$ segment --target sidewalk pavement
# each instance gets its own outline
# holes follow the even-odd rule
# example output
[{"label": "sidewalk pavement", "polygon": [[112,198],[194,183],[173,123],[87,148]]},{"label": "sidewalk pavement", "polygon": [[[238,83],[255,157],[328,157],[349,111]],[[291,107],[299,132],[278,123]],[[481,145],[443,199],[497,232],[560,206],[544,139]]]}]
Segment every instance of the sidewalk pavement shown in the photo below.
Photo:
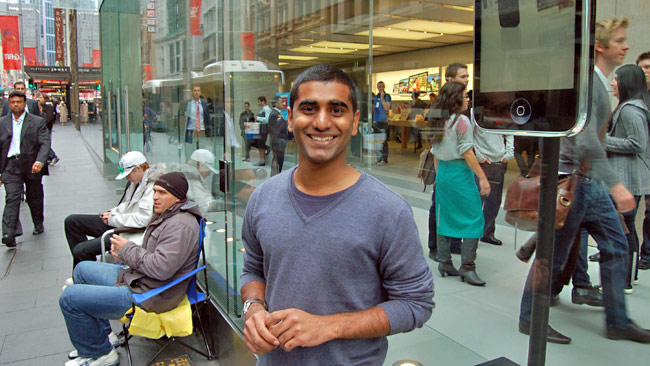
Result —
[{"label": "sidewalk pavement", "polygon": [[[23,202],[20,214],[25,234],[17,239],[18,247],[14,250],[7,249],[4,245],[0,246],[0,365],[24,366],[29,365],[63,365],[67,360],[67,353],[73,349],[58,303],[62,285],[66,278],[71,277],[72,259],[65,237],[63,223],[66,216],[75,213],[98,213],[115,206],[120,197],[103,178],[94,153],[87,148],[79,132],[71,125],[64,126],[56,125],[53,135],[53,147],[60,159],[58,164],[50,168],[50,176],[43,178],[45,197],[45,233],[38,236],[31,236],[33,227],[28,207]],[[157,352],[157,344],[150,340],[132,338],[131,345],[134,365],[141,365]],[[166,359],[182,355],[189,355],[194,365],[218,365],[218,361],[207,361],[202,356],[172,343],[158,359]],[[128,364],[125,349],[119,348],[122,365]],[[120,322],[114,322],[113,327],[118,333],[121,328]],[[192,335],[192,343],[198,343],[199,338]],[[4,189],[0,187],[0,195],[4,202]]]}]

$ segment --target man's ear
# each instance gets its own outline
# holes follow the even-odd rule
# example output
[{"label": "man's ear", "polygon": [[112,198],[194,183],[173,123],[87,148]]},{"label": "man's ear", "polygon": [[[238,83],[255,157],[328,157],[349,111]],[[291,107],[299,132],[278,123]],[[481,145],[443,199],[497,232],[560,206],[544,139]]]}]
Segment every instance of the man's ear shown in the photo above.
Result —
[{"label": "man's ear", "polygon": [[597,40],[595,42],[595,51],[601,53],[608,47],[605,47],[601,41]]},{"label": "man's ear", "polygon": [[351,136],[356,136],[358,132],[358,124],[360,117],[360,110],[357,110],[354,114],[353,124],[353,128],[351,132]]},{"label": "man's ear", "polygon": [[292,110],[290,106],[287,110],[288,112],[288,131],[291,133],[293,133],[293,123]]}]

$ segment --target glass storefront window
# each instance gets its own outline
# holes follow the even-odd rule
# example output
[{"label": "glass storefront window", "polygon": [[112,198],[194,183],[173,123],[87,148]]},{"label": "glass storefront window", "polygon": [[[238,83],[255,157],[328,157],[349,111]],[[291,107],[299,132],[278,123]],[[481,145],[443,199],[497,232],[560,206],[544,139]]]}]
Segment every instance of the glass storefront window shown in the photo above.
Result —
[{"label": "glass storefront window", "polygon": [[[472,90],[474,74],[473,35],[474,0],[427,1],[291,0],[165,0],[132,2],[104,0],[102,11],[104,146],[107,162],[116,162],[127,149],[144,151],[151,163],[164,162],[168,171],[184,171],[191,185],[188,196],[200,204],[208,221],[206,248],[211,294],[240,333],[243,329],[240,281],[244,251],[241,236],[243,215],[252,192],[271,177],[298,164],[298,149],[294,139],[278,142],[272,126],[267,125],[267,114],[277,109],[278,119],[287,120],[288,94],[296,77],[309,66],[327,63],[341,68],[355,80],[361,116],[359,129],[348,147],[348,163],[371,175],[401,195],[412,207],[425,256],[435,241],[431,188],[417,176],[421,155],[431,148],[428,118],[453,63],[459,63],[466,74],[467,90]],[[501,197],[495,197],[490,218],[496,230],[486,232],[478,248],[477,271],[488,284],[486,288],[472,287],[451,277],[438,277],[437,262],[427,259],[435,276],[437,308],[424,328],[390,337],[386,365],[413,358],[424,364],[476,364],[503,355],[523,365],[526,359],[528,338],[517,332],[519,301],[529,267],[516,260],[514,253],[533,233],[513,229],[505,220]],[[584,332],[583,322],[602,325],[602,312],[573,306],[570,288],[561,293],[559,306],[551,312],[551,322],[605,351],[603,364],[618,362],[616,345],[602,338],[602,330]],[[537,138],[517,137],[503,143],[504,155],[495,162],[503,177],[491,178],[492,188],[503,193],[510,182],[527,174],[540,150]],[[650,46],[638,27],[646,21],[627,13],[630,17],[628,63]],[[632,317],[646,327],[650,322],[640,311],[650,299],[644,293],[644,272],[639,273],[641,283],[627,299]],[[572,351],[548,352],[549,364],[593,362],[590,352],[573,345]],[[600,1],[598,19],[621,15],[619,7],[612,1]],[[380,80],[391,98],[384,115],[376,110]],[[589,264],[592,285],[598,285],[598,264]],[[565,1],[537,1],[544,6],[561,6]],[[630,352],[648,352],[626,344]],[[639,213],[636,220],[640,232],[643,218]],[[592,245],[587,250],[590,255],[598,252]],[[504,341],[516,346],[504,349]]]}]

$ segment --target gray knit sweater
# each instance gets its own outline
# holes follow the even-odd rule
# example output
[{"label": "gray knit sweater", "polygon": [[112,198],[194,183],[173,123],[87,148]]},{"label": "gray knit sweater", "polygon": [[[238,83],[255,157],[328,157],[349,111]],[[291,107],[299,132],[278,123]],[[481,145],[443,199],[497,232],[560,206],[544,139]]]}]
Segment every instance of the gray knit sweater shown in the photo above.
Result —
[{"label": "gray knit sweater", "polygon": [[606,137],[605,141],[610,163],[622,182],[633,195],[643,195],[650,194],[650,128],[649,124],[650,112],[642,100],[632,100],[624,103],[613,115],[613,126],[611,135]]},{"label": "gray knit sweater", "polygon": [[[384,310],[389,320],[392,334],[409,331],[424,324],[430,317],[434,306],[432,273],[424,257],[412,211],[404,199],[371,176],[363,173],[357,183],[348,189],[331,204],[312,216],[306,217],[297,205],[290,186],[295,167],[270,179],[255,190],[248,203],[242,229],[242,236],[245,248],[243,272],[241,278],[242,286],[252,280],[266,283],[266,299],[270,312],[290,308],[297,308],[313,314],[324,315],[365,310],[378,305]],[[387,351],[387,338],[345,340],[337,339],[315,347],[299,347],[288,353],[279,348],[259,358],[258,365],[382,365]]]}]

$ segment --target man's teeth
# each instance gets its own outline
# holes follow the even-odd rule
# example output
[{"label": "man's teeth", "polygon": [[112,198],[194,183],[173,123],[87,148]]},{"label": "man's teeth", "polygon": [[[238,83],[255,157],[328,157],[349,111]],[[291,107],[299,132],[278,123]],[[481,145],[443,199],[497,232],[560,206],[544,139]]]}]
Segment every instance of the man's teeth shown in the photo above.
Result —
[{"label": "man's teeth", "polygon": [[313,139],[317,141],[324,142],[332,140],[333,136],[323,137],[312,136],[312,140]]}]

